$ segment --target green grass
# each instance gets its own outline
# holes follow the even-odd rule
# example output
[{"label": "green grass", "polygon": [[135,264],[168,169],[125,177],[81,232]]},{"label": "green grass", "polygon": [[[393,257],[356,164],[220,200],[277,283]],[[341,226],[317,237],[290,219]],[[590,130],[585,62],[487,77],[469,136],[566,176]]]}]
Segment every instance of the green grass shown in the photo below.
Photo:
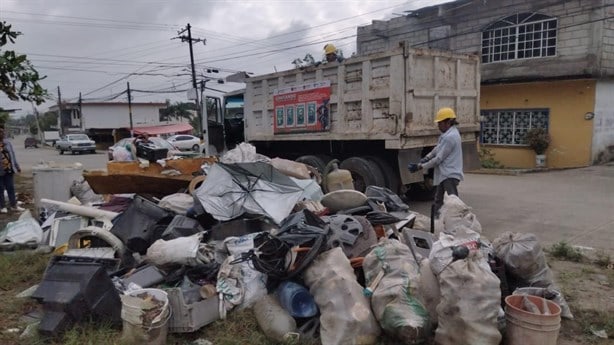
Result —
[{"label": "green grass", "polygon": [[561,241],[552,245],[549,250],[550,255],[556,258],[561,260],[565,260],[575,262],[582,262],[584,256],[578,249],[574,248],[565,241]]},{"label": "green grass", "polygon": [[600,267],[604,268],[608,268],[609,266],[613,264],[611,257],[603,251],[597,251],[596,253],[596,257],[594,261],[595,264]]}]

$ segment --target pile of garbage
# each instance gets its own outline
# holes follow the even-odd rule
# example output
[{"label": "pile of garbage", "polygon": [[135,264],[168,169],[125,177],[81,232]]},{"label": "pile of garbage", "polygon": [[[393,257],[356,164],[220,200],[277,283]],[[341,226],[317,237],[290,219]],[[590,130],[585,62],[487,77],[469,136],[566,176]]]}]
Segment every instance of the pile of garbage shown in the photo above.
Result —
[{"label": "pile of garbage", "polygon": [[[503,308],[512,294],[538,296],[527,305],[543,309],[542,298],[559,307],[560,317],[573,317],[561,293],[557,289],[537,238],[531,234],[509,232],[491,241],[483,237],[481,225],[472,210],[457,197],[446,195],[440,217],[431,229],[429,218],[412,211],[400,197],[384,187],[368,186],[365,192],[327,187],[323,193],[317,171],[303,164],[256,154],[254,147],[244,143],[221,158],[219,163],[202,167],[202,183],[191,192],[186,190],[157,199],[146,195],[117,195],[102,197],[91,193],[83,182],[75,183],[75,201],[41,200],[46,206],[42,225],[29,215],[10,225],[0,234],[0,243],[9,238],[53,247],[54,253],[41,281],[31,296],[41,304],[44,313],[37,330],[41,335],[58,336],[77,323],[91,319],[123,325],[123,337],[126,342],[164,344],[167,333],[191,333],[237,310],[251,307],[264,334],[275,341],[315,340],[325,344],[375,344],[382,334],[402,344],[499,344],[510,320]],[[546,335],[556,342],[556,333]]]}]

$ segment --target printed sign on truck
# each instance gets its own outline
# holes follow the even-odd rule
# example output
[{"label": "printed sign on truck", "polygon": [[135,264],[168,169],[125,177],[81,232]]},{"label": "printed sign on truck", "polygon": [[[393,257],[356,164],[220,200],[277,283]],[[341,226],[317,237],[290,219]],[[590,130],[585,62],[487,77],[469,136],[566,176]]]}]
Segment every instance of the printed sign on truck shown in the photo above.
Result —
[{"label": "printed sign on truck", "polygon": [[274,112],[275,118],[273,122],[274,130],[274,134],[278,134],[304,132],[314,132],[329,131],[331,122],[329,101],[331,92],[330,87],[330,81],[321,81],[275,90],[273,98],[274,104]]}]

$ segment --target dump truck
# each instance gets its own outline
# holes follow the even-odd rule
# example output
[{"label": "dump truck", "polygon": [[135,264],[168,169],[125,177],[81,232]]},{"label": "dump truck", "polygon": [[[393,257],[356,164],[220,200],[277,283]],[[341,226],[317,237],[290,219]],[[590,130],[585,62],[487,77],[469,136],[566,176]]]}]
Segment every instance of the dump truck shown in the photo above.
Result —
[{"label": "dump truck", "polygon": [[349,58],[343,61],[323,64],[246,78],[245,83],[243,116],[245,141],[255,146],[258,152],[268,156],[291,159],[311,165],[323,172],[332,158],[340,161],[339,167],[351,171],[355,189],[364,191],[367,185],[385,186],[397,193],[409,192],[420,199],[433,196],[432,171],[411,173],[406,169],[409,162],[417,162],[436,145],[440,133],[434,123],[434,115],[440,107],[452,107],[456,112],[462,139],[465,170],[476,168],[479,164],[476,141],[479,129],[480,60],[478,56],[447,51],[409,48],[407,44],[400,44],[397,48],[384,52]]}]

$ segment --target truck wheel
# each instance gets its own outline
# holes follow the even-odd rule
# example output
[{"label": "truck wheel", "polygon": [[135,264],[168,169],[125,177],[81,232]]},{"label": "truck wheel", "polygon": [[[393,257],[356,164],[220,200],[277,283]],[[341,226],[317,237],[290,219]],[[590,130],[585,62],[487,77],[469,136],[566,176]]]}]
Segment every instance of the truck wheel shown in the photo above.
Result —
[{"label": "truck wheel", "polygon": [[61,155],[63,155],[64,151],[63,149],[58,148],[60,156]]},{"label": "truck wheel", "polygon": [[326,163],[320,158],[314,155],[305,155],[297,158],[295,161],[301,163],[312,166],[313,167],[317,169],[320,174],[322,174],[326,165]]},{"label": "truck wheel", "polygon": [[364,157],[378,165],[380,169],[384,176],[386,188],[390,189],[393,193],[397,194],[400,193],[400,184],[401,186],[400,178],[398,173],[386,160],[376,156],[368,156]]},{"label": "truck wheel", "polygon": [[379,166],[373,162],[365,158],[359,157],[352,157],[345,159],[341,164],[339,168],[349,170],[354,181],[354,188],[358,191],[365,192],[367,186],[371,185],[383,187],[385,186],[385,178]]}]

